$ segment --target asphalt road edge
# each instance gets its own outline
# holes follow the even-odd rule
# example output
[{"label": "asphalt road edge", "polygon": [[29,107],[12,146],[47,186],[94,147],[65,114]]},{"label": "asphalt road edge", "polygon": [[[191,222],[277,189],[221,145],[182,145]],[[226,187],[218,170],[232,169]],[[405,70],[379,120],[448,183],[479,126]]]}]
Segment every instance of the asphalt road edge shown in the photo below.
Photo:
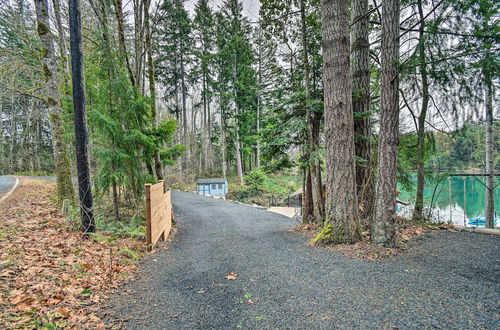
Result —
[{"label": "asphalt road edge", "polygon": [[20,181],[18,177],[14,176],[14,177],[16,181],[12,188],[3,196],[0,199],[0,204],[3,201],[13,193],[19,184]]}]

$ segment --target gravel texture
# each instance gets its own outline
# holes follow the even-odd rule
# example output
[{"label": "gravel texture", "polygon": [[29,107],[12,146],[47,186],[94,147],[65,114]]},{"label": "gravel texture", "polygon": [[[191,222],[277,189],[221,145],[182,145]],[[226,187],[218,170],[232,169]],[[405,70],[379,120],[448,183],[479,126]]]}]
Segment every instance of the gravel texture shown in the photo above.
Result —
[{"label": "gravel texture", "polygon": [[[272,329],[393,328],[500,328],[500,260],[498,256],[500,238],[472,233],[440,231],[421,236],[409,251],[384,261],[363,261],[349,259],[336,252],[308,246],[304,237],[289,230],[297,223],[286,217],[263,210],[226,201],[204,197],[184,192],[174,192],[172,196],[179,230],[168,250],[161,251],[145,260],[136,279],[111,298],[107,311],[112,316],[127,320],[125,327],[137,329],[195,329],[268,328]],[[234,281],[225,278],[231,271],[239,274]]]},{"label": "gravel texture", "polygon": [[15,183],[16,182],[15,177],[11,176],[0,176],[0,195],[9,191]]}]

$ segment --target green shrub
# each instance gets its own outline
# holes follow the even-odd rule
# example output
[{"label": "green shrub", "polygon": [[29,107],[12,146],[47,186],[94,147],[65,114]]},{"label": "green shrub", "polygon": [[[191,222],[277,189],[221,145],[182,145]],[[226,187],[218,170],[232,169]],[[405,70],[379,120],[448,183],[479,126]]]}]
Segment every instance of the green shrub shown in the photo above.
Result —
[{"label": "green shrub", "polygon": [[254,189],[262,189],[262,185],[267,181],[267,177],[265,173],[258,169],[257,170],[253,170],[244,175],[244,183]]}]

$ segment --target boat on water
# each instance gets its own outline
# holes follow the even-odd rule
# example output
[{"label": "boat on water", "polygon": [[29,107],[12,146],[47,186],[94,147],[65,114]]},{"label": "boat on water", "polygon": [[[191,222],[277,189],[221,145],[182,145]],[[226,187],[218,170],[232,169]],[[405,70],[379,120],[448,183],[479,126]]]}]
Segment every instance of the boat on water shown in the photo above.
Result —
[{"label": "boat on water", "polygon": [[[477,217],[469,218],[468,220],[468,224],[472,226],[486,226],[486,219],[483,215],[483,217]],[[497,218],[495,218],[494,221],[494,226],[498,225],[497,224]]]}]

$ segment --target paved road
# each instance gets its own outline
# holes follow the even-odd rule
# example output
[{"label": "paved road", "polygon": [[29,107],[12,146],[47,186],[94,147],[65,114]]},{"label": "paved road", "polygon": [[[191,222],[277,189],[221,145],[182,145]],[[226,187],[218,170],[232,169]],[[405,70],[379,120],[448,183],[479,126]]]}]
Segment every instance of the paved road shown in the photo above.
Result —
[{"label": "paved road", "polygon": [[8,192],[16,182],[15,177],[11,176],[0,176],[0,197],[4,194]]},{"label": "paved road", "polygon": [[[137,329],[200,329],[269,328],[273,329],[390,328],[498,328],[500,324],[500,261],[498,257],[499,238],[472,233],[450,232],[433,233],[421,238],[409,252],[386,261],[372,262],[348,259],[335,252],[308,246],[304,237],[288,231],[296,224],[290,219],[267,211],[183,192],[174,192],[173,202],[179,229],[169,249],[158,253],[146,259],[136,280],[130,283],[118,294],[112,297],[108,311],[113,316],[128,320],[126,327]],[[236,280],[228,280],[224,277],[231,272],[239,273]]]}]

